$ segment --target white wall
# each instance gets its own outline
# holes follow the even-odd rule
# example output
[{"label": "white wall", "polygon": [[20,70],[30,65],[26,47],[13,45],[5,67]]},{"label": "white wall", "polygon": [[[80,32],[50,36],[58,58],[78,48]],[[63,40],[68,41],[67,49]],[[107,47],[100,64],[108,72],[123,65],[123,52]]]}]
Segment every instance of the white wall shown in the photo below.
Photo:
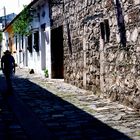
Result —
[{"label": "white wall", "polygon": [[2,48],[2,53],[6,51],[8,48],[8,42],[7,42],[9,37],[8,36],[8,32],[3,32],[3,34],[1,35],[3,35]]},{"label": "white wall", "polygon": [[[44,69],[48,69],[49,74],[49,78],[51,74],[51,61],[50,44],[50,26],[49,11],[48,2],[46,1],[44,5],[43,5],[41,1],[40,4],[41,2],[40,9],[36,8],[38,13],[39,13],[40,17],[40,18],[37,19],[37,18],[34,19],[31,25],[33,29],[32,32],[34,33],[35,30],[38,30],[39,32],[39,52],[36,52],[34,48],[32,53],[31,55],[28,50],[28,68],[36,70],[34,71],[38,73],[44,74]],[[49,40],[47,43],[45,35],[47,31],[48,35],[49,35]],[[43,24],[45,25],[45,29],[43,31],[42,28],[41,28]],[[34,36],[32,33],[32,42],[34,42]],[[33,43],[32,45],[34,45]]]}]

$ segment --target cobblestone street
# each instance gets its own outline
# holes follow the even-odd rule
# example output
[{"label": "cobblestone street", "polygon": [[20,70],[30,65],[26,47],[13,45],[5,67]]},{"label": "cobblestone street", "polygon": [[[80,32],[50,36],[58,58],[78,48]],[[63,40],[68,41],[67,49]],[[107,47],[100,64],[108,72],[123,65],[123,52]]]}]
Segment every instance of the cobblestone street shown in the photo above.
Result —
[{"label": "cobblestone street", "polygon": [[3,98],[2,94],[2,90],[4,90],[4,84],[2,80],[0,78],[0,85],[1,83],[0,88],[0,140],[27,140],[29,139],[21,125],[17,119],[14,112],[11,109],[11,108],[5,98]]},{"label": "cobblestone street", "polygon": [[0,140],[140,140],[140,0],[19,0],[7,1],[1,0],[0,9],[0,94]]},{"label": "cobblestone street", "polygon": [[[25,105],[33,114],[31,115],[22,110],[22,115],[18,115],[19,111],[13,110],[20,123],[16,125],[11,125],[11,127],[17,128],[14,134],[16,137],[19,132],[21,138],[17,138],[17,140],[27,139],[26,134],[32,135],[37,132],[40,133],[48,133],[53,134],[53,137],[47,139],[66,140],[132,140],[140,140],[140,115],[136,112],[130,108],[128,108],[115,102],[112,102],[108,100],[99,98],[88,91],[83,90],[71,85],[67,84],[62,80],[50,80],[46,79],[39,75],[33,74],[29,74],[28,70],[24,69],[17,69],[16,75],[13,81],[13,87],[15,96],[22,101]],[[42,140],[46,140],[44,137],[36,138],[31,136],[30,139]],[[41,124],[37,123],[36,119],[40,120]],[[35,120],[34,122],[30,123],[29,122],[31,119]],[[36,131],[34,131],[35,127],[38,127]],[[11,102],[15,102],[11,98]],[[22,125],[23,129],[20,129]],[[34,123],[36,120],[36,125]],[[24,118],[26,118],[24,122]],[[23,128],[25,131],[24,133]]]},{"label": "cobblestone street", "polygon": [[94,95],[90,92],[83,90],[71,85],[64,83],[63,80],[50,80],[46,79],[39,75],[33,74],[29,74],[28,70],[24,69],[18,69],[16,73],[16,77],[13,81],[13,85],[15,93],[37,116],[43,123],[47,127],[49,131],[53,133],[57,140],[67,140],[99,140],[129,140],[131,139],[136,140],[140,140],[140,114],[136,112],[132,109],[111,101],[104,99],[102,99]]}]

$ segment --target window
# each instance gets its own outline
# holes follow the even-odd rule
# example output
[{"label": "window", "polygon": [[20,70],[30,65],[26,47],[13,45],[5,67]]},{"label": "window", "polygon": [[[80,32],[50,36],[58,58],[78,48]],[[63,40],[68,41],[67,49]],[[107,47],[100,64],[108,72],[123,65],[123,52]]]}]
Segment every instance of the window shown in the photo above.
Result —
[{"label": "window", "polygon": [[34,33],[34,45],[33,48],[37,51],[35,52],[39,52],[39,32],[38,31]]},{"label": "window", "polygon": [[110,30],[109,23],[108,19],[105,19],[103,23],[102,21],[100,24],[101,33],[101,37],[104,41],[108,43],[110,38]]},{"label": "window", "polygon": [[27,48],[31,54],[32,52],[32,35],[29,35],[28,38],[28,46]]}]

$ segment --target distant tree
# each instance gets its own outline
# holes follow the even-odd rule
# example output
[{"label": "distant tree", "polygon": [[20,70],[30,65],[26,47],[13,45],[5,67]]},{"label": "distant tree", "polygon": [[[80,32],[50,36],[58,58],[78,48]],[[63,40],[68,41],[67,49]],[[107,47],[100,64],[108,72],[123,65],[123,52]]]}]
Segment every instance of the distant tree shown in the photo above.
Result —
[{"label": "distant tree", "polygon": [[20,13],[20,15],[15,21],[13,24],[13,30],[15,34],[24,35],[28,35],[29,33],[29,23],[31,22],[32,18],[30,15],[30,13],[29,9],[26,8],[26,6],[24,6],[24,10]]}]

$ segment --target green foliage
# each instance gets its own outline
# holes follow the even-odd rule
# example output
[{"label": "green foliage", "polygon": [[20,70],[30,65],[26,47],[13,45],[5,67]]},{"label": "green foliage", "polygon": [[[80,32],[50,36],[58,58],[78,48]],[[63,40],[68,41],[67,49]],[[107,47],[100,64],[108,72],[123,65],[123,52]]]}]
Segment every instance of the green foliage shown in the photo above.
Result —
[{"label": "green foliage", "polygon": [[46,77],[50,76],[48,74],[48,69],[45,69],[44,71],[45,77]]},{"label": "green foliage", "polygon": [[18,18],[17,18],[13,24],[13,30],[15,34],[24,35],[28,35],[29,33],[29,23],[30,23],[32,19],[30,15],[29,9],[26,8],[26,6],[24,6],[24,10],[23,10]]},{"label": "green foliage", "polygon": [[0,32],[0,43],[1,43],[3,39],[1,30]]}]

